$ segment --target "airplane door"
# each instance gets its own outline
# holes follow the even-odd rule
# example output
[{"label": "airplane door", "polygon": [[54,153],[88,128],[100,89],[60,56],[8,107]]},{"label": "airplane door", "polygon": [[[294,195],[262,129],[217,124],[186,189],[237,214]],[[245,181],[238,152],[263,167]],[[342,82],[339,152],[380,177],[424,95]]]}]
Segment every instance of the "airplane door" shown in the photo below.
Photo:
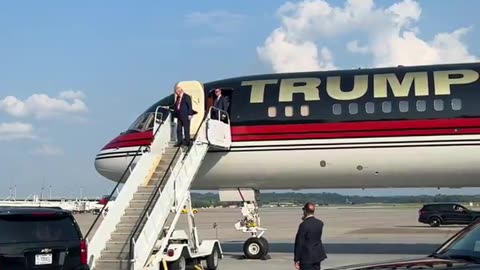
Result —
[{"label": "airplane door", "polygon": [[[197,131],[200,126],[204,116],[205,101],[203,85],[197,81],[181,81],[176,84],[174,88],[174,92],[177,86],[181,86],[184,92],[191,96],[193,110],[197,112],[192,118],[191,121],[190,132],[191,138],[195,135]],[[175,96],[175,102],[176,100],[176,94]]]}]

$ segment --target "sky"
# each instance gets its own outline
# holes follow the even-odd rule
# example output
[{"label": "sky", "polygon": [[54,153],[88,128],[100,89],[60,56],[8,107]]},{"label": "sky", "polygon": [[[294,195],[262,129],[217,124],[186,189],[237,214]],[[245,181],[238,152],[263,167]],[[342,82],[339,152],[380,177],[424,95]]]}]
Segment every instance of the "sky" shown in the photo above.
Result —
[{"label": "sky", "polygon": [[[94,156],[106,143],[128,127],[146,108],[172,91],[174,83],[181,80],[205,81],[262,73],[315,70],[478,61],[480,54],[480,23],[477,12],[480,8],[480,2],[467,0],[459,1],[434,0],[428,1],[398,0],[373,1],[369,0],[331,1],[321,0],[287,1],[272,0],[268,1],[193,1],[176,4],[157,1],[88,1],[0,1],[0,148],[0,198],[6,197],[15,185],[18,197],[52,191],[53,196],[99,196],[110,193],[114,183],[100,176],[94,169]],[[384,189],[380,190],[345,190],[343,194],[378,195],[433,194],[440,193],[480,194],[480,189],[437,190],[433,189]]]}]

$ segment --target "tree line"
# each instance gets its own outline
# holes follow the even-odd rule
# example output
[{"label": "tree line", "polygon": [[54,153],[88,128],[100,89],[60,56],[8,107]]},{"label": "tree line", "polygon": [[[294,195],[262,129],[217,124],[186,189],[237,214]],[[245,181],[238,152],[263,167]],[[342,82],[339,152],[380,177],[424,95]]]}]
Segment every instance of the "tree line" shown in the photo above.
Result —
[{"label": "tree line", "polygon": [[[451,202],[463,203],[466,202],[480,202],[480,195],[447,195],[439,194],[431,196],[429,195],[402,196],[369,196],[347,195],[343,195],[336,193],[294,193],[296,192],[278,193],[273,192],[271,193],[262,193],[259,204],[261,205],[287,203],[291,203],[299,205],[303,204],[308,201],[312,201],[320,205],[339,204],[355,204],[378,203],[396,204],[407,203],[428,203]],[[227,206],[235,204],[230,202],[220,202],[217,193],[191,193],[193,206],[197,208],[204,207],[208,207]],[[241,203],[236,203],[236,205],[241,205]]]}]

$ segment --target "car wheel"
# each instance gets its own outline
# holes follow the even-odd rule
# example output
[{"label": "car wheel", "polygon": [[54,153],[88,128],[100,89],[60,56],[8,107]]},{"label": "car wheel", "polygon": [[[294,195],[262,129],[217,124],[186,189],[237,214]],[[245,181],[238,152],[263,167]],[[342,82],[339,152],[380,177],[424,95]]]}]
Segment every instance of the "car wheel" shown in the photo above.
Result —
[{"label": "car wheel", "polygon": [[187,263],[185,258],[182,254],[182,256],[180,256],[178,260],[172,263],[168,264],[168,266],[167,266],[169,270],[186,270],[187,266]]},{"label": "car wheel", "polygon": [[429,225],[432,227],[439,227],[441,224],[441,220],[437,217],[432,217],[429,222]]},{"label": "car wheel", "polygon": [[205,268],[208,270],[215,270],[217,269],[220,257],[220,251],[217,245],[215,245],[211,255],[208,256],[206,260],[207,267]]}]

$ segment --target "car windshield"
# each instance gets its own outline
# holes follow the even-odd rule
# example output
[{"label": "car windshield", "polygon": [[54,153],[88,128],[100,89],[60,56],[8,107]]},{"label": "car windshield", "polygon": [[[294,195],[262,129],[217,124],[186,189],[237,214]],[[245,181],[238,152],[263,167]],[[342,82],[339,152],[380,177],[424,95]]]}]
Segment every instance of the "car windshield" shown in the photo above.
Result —
[{"label": "car windshield", "polygon": [[453,240],[453,242],[449,243],[437,253],[443,257],[455,259],[455,258],[462,259],[466,259],[468,258],[476,262],[480,262],[480,222],[463,233],[459,234],[458,238]]},{"label": "car windshield", "polygon": [[74,223],[70,216],[40,216],[18,215],[7,215],[3,216],[0,216],[0,231],[4,233],[0,233],[0,245],[5,244],[29,243],[36,242],[68,241],[79,240],[79,236]]}]

